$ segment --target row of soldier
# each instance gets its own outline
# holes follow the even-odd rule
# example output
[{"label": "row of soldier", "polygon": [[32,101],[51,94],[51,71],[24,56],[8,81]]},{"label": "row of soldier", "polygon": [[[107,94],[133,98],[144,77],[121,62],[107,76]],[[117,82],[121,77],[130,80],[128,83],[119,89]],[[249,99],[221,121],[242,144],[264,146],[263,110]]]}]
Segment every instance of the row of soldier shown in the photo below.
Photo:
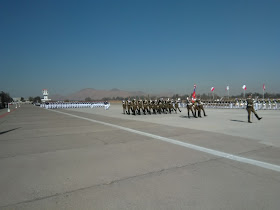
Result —
[{"label": "row of soldier", "polygon": [[107,102],[46,102],[41,104],[40,107],[48,109],[52,109],[69,108],[89,108],[104,107],[108,107],[109,103]]},{"label": "row of soldier", "polygon": [[[179,98],[176,100],[171,99],[163,100],[165,99],[155,100],[139,100],[133,99],[132,101],[128,100],[122,102],[123,112],[123,114],[129,114],[136,115],[136,114],[140,115],[142,110],[142,114],[146,115],[146,113],[150,114],[158,114],[165,113],[165,114],[174,112],[177,113],[177,110],[181,112],[180,107],[182,107],[181,99]],[[202,102],[199,99],[194,101],[191,101],[187,99],[187,104],[186,106],[188,110],[188,117],[190,117],[190,110],[194,118],[201,117],[201,110],[202,112],[203,110],[204,116],[208,116],[205,113]]]},{"label": "row of soldier", "polygon": [[136,115],[136,114],[140,115],[142,110],[142,114],[146,115],[146,113],[151,114],[158,114],[165,113],[165,114],[174,112],[177,113],[177,110],[181,112],[179,105],[181,103],[180,99],[173,101],[175,100],[168,100],[170,99],[164,100],[163,99],[157,100],[138,100],[134,99],[131,101],[132,100],[127,100],[122,102],[123,112],[123,114],[127,113],[125,114],[131,115],[129,114]]},{"label": "row of soldier", "polygon": [[[247,104],[248,103],[244,100],[239,100],[235,101],[228,101],[210,102],[205,102],[205,107],[210,108],[229,108],[242,109],[246,108]],[[254,106],[255,110],[275,110],[279,109],[279,102],[275,101],[277,100],[269,101],[263,101],[257,100],[255,101],[254,102]]]}]

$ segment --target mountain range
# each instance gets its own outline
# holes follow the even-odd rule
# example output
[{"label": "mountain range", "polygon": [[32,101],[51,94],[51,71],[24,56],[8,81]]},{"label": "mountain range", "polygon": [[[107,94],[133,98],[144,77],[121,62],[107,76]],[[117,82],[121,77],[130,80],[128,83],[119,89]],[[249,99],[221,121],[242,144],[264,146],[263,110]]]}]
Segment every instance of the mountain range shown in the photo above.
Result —
[{"label": "mountain range", "polygon": [[115,88],[110,90],[99,90],[92,88],[86,88],[77,92],[64,96],[58,94],[52,95],[50,95],[50,98],[55,101],[62,100],[78,100],[82,101],[86,99],[85,98],[89,97],[90,98],[93,100],[100,100],[103,98],[123,97],[123,98],[131,96],[142,96],[149,95],[141,91],[126,91]]}]

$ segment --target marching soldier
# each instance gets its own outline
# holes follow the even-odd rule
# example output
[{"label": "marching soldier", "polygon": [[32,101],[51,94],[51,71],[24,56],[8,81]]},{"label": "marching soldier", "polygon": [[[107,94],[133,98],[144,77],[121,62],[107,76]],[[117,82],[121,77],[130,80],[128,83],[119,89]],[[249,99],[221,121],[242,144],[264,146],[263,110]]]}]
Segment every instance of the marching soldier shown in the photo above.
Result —
[{"label": "marching soldier", "polygon": [[138,114],[140,115],[141,114],[140,109],[142,109],[142,110],[145,115],[145,112],[143,106],[143,101],[140,99],[139,99],[137,104],[138,106]]},{"label": "marching soldier", "polygon": [[[193,108],[195,116],[201,117],[201,112],[200,107],[199,107],[196,99],[194,99]],[[196,113],[197,111],[197,115]]]},{"label": "marching soldier", "polygon": [[164,101],[160,100],[158,102],[158,111],[159,113],[164,112],[164,108],[163,110],[164,107],[163,102]]},{"label": "marching soldier", "polygon": [[[132,104],[132,114],[135,115],[136,115],[137,107],[137,103],[136,99],[133,99]],[[139,114],[139,113],[138,112],[138,114]]]},{"label": "marching soldier", "polygon": [[201,117],[201,109],[203,111],[204,115],[204,116],[208,116],[205,114],[205,111],[203,107],[203,104],[199,98],[197,101],[199,109],[200,109],[200,116],[198,117]]},{"label": "marching soldier", "polygon": [[250,96],[247,98],[247,109],[246,107],[248,114],[248,123],[252,123],[250,120],[250,116],[252,111],[253,112],[259,121],[260,119],[261,121],[262,117],[259,117],[255,111],[253,106],[253,102],[252,95],[248,95]]},{"label": "marching soldier", "polygon": [[152,114],[153,104],[152,105],[152,100],[148,100],[148,104],[147,108],[150,115]]},{"label": "marching soldier", "polygon": [[131,105],[132,105],[130,100],[129,99],[126,101],[127,107],[127,111],[125,112],[129,115],[130,115]]},{"label": "marching soldier", "polygon": [[156,114],[157,106],[157,100],[153,100],[151,104],[152,104],[152,109],[154,114]]},{"label": "marching soldier", "polygon": [[124,99],[122,102],[123,112],[124,115],[127,107],[126,101]]},{"label": "marching soldier", "polygon": [[193,117],[197,118],[193,110],[193,105],[191,101],[190,101],[188,97],[186,103],[187,104],[188,116],[188,118],[190,118],[189,111],[191,110]]},{"label": "marching soldier", "polygon": [[175,108],[175,112],[177,113],[177,109],[181,112],[180,108],[179,110],[179,105],[178,105],[180,102],[180,98],[177,99],[179,100],[175,100],[175,106],[174,104]]},{"label": "marching soldier", "polygon": [[149,114],[151,114],[149,108],[148,109],[149,105],[149,104],[147,100],[146,99],[143,101],[143,105],[144,109],[143,110],[144,114],[146,114],[146,110]]}]

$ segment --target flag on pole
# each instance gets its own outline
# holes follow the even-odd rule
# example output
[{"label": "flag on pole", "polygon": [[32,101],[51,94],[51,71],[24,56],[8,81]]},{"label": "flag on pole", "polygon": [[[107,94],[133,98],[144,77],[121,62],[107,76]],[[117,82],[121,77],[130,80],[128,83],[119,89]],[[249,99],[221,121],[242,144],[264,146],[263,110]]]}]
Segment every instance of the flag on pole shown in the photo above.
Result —
[{"label": "flag on pole", "polygon": [[211,87],[211,91],[213,92],[215,88],[213,87]]},{"label": "flag on pole", "polygon": [[264,83],[263,86],[263,90],[267,89],[266,88]]},{"label": "flag on pole", "polygon": [[246,85],[243,85],[242,89],[243,87],[243,91],[244,90],[248,89],[246,87]]},{"label": "flag on pole", "polygon": [[229,90],[229,86],[228,87],[227,85],[226,90]]},{"label": "flag on pole", "polygon": [[192,102],[194,102],[196,97],[196,92],[195,94],[196,88],[196,84],[194,84],[194,88],[192,96]]}]

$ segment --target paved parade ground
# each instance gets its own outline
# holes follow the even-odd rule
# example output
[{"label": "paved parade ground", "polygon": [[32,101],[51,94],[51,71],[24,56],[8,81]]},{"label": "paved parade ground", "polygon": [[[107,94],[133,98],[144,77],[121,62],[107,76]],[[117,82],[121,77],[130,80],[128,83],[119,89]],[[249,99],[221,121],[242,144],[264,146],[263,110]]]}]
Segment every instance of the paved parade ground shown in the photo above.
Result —
[{"label": "paved parade ground", "polygon": [[0,110],[0,209],[208,209],[280,209],[280,131],[279,127],[280,117],[280,110],[261,110],[257,112],[263,119],[259,121],[253,116],[252,124],[247,123],[247,112],[243,109],[206,109],[207,117],[197,118],[188,118],[186,108],[176,114],[139,115],[135,116],[122,114],[122,104],[111,105],[110,109],[98,108],[60,109],[50,110],[26,104],[16,109],[13,105],[9,114],[4,110]]}]

